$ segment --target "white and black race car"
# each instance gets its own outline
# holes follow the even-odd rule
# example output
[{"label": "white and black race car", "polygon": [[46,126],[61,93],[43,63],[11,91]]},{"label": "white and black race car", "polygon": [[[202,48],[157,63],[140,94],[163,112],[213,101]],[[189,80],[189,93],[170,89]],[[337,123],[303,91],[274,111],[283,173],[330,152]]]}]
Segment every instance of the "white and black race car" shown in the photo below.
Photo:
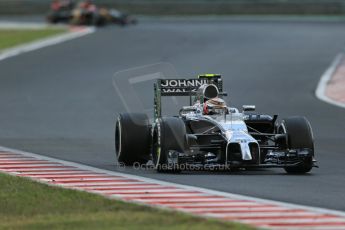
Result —
[{"label": "white and black race car", "polygon": [[[306,117],[296,116],[287,118],[278,123],[276,115],[256,114],[254,105],[244,105],[241,112],[236,108],[228,107],[223,99],[226,94],[223,90],[222,79],[220,75],[208,74],[195,79],[159,79],[154,85],[154,118],[152,123],[145,114],[133,113],[123,113],[118,116],[115,129],[115,148],[118,162],[126,165],[145,164],[151,159],[158,172],[177,171],[192,169],[223,168],[233,170],[238,169],[280,167],[289,173],[306,173],[316,166],[316,162],[314,158],[314,143],[312,129]],[[190,105],[181,108],[178,116],[168,117],[162,117],[161,96],[190,96]]]}]

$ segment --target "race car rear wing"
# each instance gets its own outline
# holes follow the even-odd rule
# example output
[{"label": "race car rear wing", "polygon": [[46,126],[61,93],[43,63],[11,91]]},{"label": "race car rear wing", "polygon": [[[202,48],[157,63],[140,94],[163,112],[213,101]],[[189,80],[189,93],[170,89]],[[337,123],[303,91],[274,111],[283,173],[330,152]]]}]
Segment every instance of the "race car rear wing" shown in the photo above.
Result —
[{"label": "race car rear wing", "polygon": [[226,95],[223,91],[223,84],[222,80],[221,75],[215,74],[207,74],[203,75],[199,75],[198,78],[190,79],[157,79],[157,81],[154,85],[154,115],[155,119],[161,117],[161,96],[190,96],[190,104],[192,104],[192,96],[196,96],[196,92],[199,88],[199,87],[205,84],[213,84],[217,86],[220,95]]}]

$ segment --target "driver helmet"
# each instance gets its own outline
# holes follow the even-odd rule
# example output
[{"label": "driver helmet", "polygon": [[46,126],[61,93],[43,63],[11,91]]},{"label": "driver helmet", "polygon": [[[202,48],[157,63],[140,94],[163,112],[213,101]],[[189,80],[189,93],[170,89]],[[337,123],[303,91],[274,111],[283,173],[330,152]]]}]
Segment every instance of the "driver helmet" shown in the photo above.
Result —
[{"label": "driver helmet", "polygon": [[216,115],[221,114],[228,113],[228,111],[227,106],[224,100],[218,97],[207,100],[204,104],[203,109],[203,114],[206,115]]}]

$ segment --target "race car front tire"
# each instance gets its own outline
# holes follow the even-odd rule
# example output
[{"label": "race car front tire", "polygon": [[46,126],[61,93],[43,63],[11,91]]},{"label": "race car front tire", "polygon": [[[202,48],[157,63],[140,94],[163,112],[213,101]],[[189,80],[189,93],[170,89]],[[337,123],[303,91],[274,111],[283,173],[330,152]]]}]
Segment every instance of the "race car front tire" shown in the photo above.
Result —
[{"label": "race car front tire", "polygon": [[[177,153],[182,153],[185,151],[186,139],[186,127],[184,122],[180,118],[174,117],[168,117],[162,118],[157,123],[154,128],[153,136],[152,153],[153,162],[158,172],[180,172],[178,162],[169,162],[169,152],[174,151]],[[176,158],[178,161],[178,156],[175,156]]]},{"label": "race car front tire", "polygon": [[292,166],[284,168],[287,173],[297,174],[301,174],[309,172],[313,166],[313,160],[314,146],[313,135],[311,127],[309,121],[305,117],[295,116],[283,120],[281,126],[278,128],[287,134],[287,145],[289,149],[309,149],[313,152],[311,156],[305,158],[303,162],[296,166]]},{"label": "race car front tire", "polygon": [[116,156],[119,163],[124,165],[145,164],[150,158],[150,151],[151,133],[150,129],[149,120],[146,114],[134,113],[123,113],[118,116],[116,123],[115,130],[115,144]]}]

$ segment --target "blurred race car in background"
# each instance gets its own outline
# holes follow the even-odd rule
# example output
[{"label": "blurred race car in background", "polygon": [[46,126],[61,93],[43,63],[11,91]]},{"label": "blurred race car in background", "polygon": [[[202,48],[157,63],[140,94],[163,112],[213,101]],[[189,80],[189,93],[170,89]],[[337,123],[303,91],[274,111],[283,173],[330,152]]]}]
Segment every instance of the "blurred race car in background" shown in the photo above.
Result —
[{"label": "blurred race car in background", "polygon": [[69,23],[75,25],[101,26],[109,24],[116,24],[124,26],[137,23],[137,19],[130,15],[119,11],[115,9],[108,9],[104,7],[98,7],[90,0],[80,1],[77,5],[71,0],[53,0],[51,4],[50,10],[47,16],[47,21],[51,23]]},{"label": "blurred race car in background", "polygon": [[75,5],[73,1],[69,0],[54,0],[51,2],[50,9],[50,10],[47,16],[47,21],[51,23],[67,23],[71,20],[72,16],[72,9],[73,11]]},{"label": "blurred race car in background", "polygon": [[[158,79],[154,86],[154,117],[151,122],[146,114],[136,113],[121,113],[117,119],[115,129],[115,149],[118,162],[125,165],[146,164],[150,159],[158,172],[175,171],[194,169],[207,169],[216,168],[231,169],[266,168],[275,167],[284,168],[287,173],[308,173],[313,167],[317,167],[314,157],[314,141],[312,129],[308,120],[302,116],[289,117],[277,123],[277,115],[272,116],[265,114],[255,113],[255,105],[244,105],[241,112],[236,108],[227,106],[223,97],[227,95],[223,90],[223,82],[220,75],[210,74],[201,76],[197,79]],[[177,116],[166,117],[162,116],[161,96],[190,96],[190,105],[182,107]]]}]

